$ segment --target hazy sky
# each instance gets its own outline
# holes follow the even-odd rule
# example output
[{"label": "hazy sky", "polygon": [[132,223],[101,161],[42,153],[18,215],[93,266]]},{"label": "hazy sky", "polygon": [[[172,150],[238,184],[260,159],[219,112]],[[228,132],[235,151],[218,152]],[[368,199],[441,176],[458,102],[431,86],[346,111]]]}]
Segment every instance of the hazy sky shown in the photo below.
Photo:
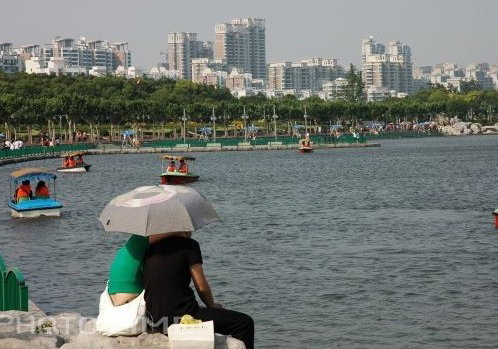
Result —
[{"label": "hazy sky", "polygon": [[186,31],[197,32],[200,40],[214,40],[214,24],[227,22],[236,17],[258,17],[266,19],[267,61],[291,61],[309,57],[336,57],[342,65],[360,62],[361,40],[372,34],[378,41],[385,42],[396,39],[411,46],[415,66],[453,61],[463,65],[476,62],[498,63],[498,49],[497,26],[498,0],[258,0],[74,0],[0,0],[0,42],[12,42],[17,45],[49,43],[54,36],[75,37],[85,36],[89,39],[105,39],[113,41],[128,41],[132,52],[135,65],[148,68],[164,59],[159,52],[166,50],[166,34],[171,31]]}]

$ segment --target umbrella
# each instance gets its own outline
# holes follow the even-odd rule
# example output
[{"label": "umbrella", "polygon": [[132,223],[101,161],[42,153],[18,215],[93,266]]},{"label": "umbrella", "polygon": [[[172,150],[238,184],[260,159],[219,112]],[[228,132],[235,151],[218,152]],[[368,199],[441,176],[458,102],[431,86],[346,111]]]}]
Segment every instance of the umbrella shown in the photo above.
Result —
[{"label": "umbrella", "polygon": [[192,188],[183,186],[160,185],[156,186],[142,186],[115,198],[108,203],[100,215],[99,220],[104,227],[105,231],[111,231],[122,232],[145,236],[163,233],[193,231],[207,224],[220,220],[219,216],[212,205],[200,194]]}]

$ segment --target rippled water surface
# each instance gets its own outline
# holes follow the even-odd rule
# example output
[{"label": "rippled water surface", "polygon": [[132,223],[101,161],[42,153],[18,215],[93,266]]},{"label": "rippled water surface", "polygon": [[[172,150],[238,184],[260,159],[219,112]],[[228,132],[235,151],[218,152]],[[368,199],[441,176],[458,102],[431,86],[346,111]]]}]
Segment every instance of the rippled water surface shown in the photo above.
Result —
[{"label": "rippled water surface", "polygon": [[[256,323],[257,348],[496,348],[498,340],[498,232],[493,225],[491,213],[498,205],[497,185],[498,137],[440,138],[384,141],[381,148],[334,150],[318,150],[313,154],[299,154],[295,151],[200,153],[194,167],[202,179],[193,186],[211,200],[225,220],[193,234],[201,244],[205,260],[205,269],[218,301],[226,306],[252,315]],[[91,172],[84,174],[61,174],[57,181],[58,196],[65,205],[62,218],[23,220],[10,218],[8,208],[8,173],[21,165],[0,166],[1,200],[5,204],[0,213],[0,250],[8,265],[19,266],[28,282],[31,298],[49,313],[75,311],[94,316],[98,311],[98,298],[105,285],[109,266],[116,251],[128,237],[124,234],[104,234],[97,221],[98,214],[112,197],[138,186],[157,184],[160,162],[157,155],[88,156],[87,161],[93,165]],[[60,162],[54,159],[21,164],[55,168]]]}]

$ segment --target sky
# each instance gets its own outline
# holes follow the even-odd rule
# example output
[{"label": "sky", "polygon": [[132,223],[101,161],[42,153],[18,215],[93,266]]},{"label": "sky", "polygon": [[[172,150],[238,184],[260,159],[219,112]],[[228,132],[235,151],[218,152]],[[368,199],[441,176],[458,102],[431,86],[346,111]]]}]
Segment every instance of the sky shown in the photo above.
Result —
[{"label": "sky", "polygon": [[498,41],[496,35],[496,15],[498,11],[498,0],[283,0],[52,0],[36,1],[32,0],[14,1],[0,0],[0,42],[12,42],[15,46],[50,43],[55,36],[120,41],[128,41],[135,66],[149,68],[165,59],[160,53],[166,51],[167,33],[177,31],[197,32],[199,40],[214,41],[214,24],[229,22],[232,18],[253,17],[266,19],[267,62],[294,61],[311,57],[337,58],[344,67],[350,63],[359,64],[361,57],[361,41],[371,35],[378,41],[387,44],[392,40],[399,40],[411,47],[414,66],[431,65],[444,62],[454,62],[463,65],[480,62],[498,63]]}]

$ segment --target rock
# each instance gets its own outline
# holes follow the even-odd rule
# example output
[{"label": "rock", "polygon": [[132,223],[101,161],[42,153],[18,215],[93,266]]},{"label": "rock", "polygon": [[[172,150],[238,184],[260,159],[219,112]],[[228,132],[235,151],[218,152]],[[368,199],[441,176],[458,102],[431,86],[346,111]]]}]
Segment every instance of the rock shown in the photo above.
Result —
[{"label": "rock", "polygon": [[29,311],[25,312],[17,311],[10,311],[0,312],[0,348],[28,348],[47,349],[58,348],[64,344],[65,339],[59,335],[58,330],[55,326],[54,322],[48,317],[36,306],[30,304]]},{"label": "rock", "polygon": [[66,342],[69,342],[82,331],[84,330],[91,318],[87,318],[82,316],[78,313],[63,313],[50,317],[50,319],[54,325],[55,328],[58,335],[62,336]]},{"label": "rock", "polygon": [[167,336],[158,333],[156,334],[145,334],[135,337],[109,337],[103,336],[97,333],[81,333],[76,337],[75,341],[63,345],[60,349],[112,349],[116,348],[143,349],[169,349],[169,342]]},{"label": "rock", "polygon": [[218,334],[215,334],[215,348],[218,349],[246,349],[245,344],[241,341],[230,336],[226,336]]},{"label": "rock", "polygon": [[[84,317],[77,313],[65,313],[47,317],[41,310],[31,306],[29,312],[14,311],[0,312],[0,349],[53,349],[57,348],[68,349],[146,349],[169,349],[168,337],[160,333],[149,334],[145,333],[135,337],[107,337],[95,332],[95,323],[96,319]],[[215,349],[245,349],[244,343],[229,336],[215,334]]]},{"label": "rock", "polygon": [[[61,337],[49,335],[48,336],[36,335],[25,335],[23,336],[19,336],[16,338],[8,338],[0,339],[0,348],[5,349],[51,349],[60,348],[63,343],[63,339]],[[25,337],[23,339],[18,337]]]}]

